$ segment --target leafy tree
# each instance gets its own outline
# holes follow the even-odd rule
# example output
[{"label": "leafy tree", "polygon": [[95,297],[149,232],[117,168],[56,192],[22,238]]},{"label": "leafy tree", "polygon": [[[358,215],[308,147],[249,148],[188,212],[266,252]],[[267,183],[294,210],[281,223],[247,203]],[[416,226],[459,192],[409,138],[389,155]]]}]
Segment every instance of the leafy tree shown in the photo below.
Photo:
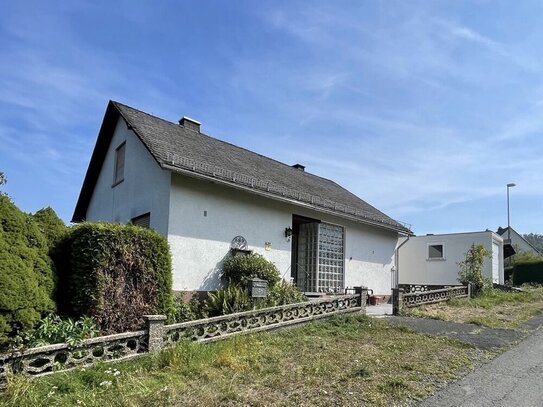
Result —
[{"label": "leafy tree", "polygon": [[7,180],[3,172],[1,170],[0,173],[0,185],[2,185],[6,184]]},{"label": "leafy tree", "polygon": [[529,234],[524,234],[523,237],[535,248],[541,253],[543,253],[543,234],[531,233]]},{"label": "leafy tree", "polygon": [[473,245],[466,254],[466,259],[463,261],[458,263],[459,269],[459,277],[458,279],[461,284],[466,284],[471,283],[474,291],[476,294],[492,286],[492,282],[491,279],[483,275],[483,270],[485,259],[490,257],[490,252],[482,245]]}]

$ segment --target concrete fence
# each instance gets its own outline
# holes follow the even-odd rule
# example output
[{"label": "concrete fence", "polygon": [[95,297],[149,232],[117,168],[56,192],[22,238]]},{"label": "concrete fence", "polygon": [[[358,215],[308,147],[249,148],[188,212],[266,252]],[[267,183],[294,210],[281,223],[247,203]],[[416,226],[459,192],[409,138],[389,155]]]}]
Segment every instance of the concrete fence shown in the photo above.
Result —
[{"label": "concrete fence", "polygon": [[402,313],[402,309],[446,301],[453,298],[471,297],[471,284],[466,286],[456,286],[437,289],[427,290],[419,290],[406,293],[404,288],[393,289],[393,296],[392,300],[393,306],[393,315],[399,315]]},{"label": "concrete fence", "polygon": [[144,315],[146,323],[145,330],[111,335],[88,339],[75,346],[64,344],[55,344],[8,353],[0,354],[0,384],[5,383],[7,375],[11,373],[35,377],[89,365],[101,361],[119,361],[137,357],[160,350],[182,340],[190,340],[200,342],[216,341],[236,335],[274,329],[339,314],[353,312],[365,312],[367,290],[359,289],[356,294],[341,296],[238,313],[169,325],[165,325],[166,316],[160,315]]}]

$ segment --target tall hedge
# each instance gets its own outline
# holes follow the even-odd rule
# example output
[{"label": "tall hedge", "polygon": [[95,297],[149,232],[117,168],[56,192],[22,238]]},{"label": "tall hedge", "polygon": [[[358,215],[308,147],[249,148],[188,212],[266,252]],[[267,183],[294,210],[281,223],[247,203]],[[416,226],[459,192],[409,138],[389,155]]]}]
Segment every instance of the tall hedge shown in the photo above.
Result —
[{"label": "tall hedge", "polygon": [[47,240],[32,217],[18,209],[8,196],[0,193],[0,343],[4,343],[12,336],[23,330],[31,329],[44,313],[55,310],[55,305],[52,299],[54,284],[54,274],[51,261],[48,255],[48,245]]},{"label": "tall hedge", "polygon": [[93,317],[104,333],[111,333],[139,329],[143,326],[142,316],[146,314],[163,314],[173,317],[174,309],[172,290],[171,256],[167,240],[155,231],[131,225],[124,225],[101,223],[84,223],[72,229],[68,237],[63,243],[64,270],[60,278],[68,280],[60,284],[67,292],[69,312],[75,316],[88,315]]},{"label": "tall hedge", "polygon": [[519,263],[514,264],[513,271],[513,285],[520,285],[524,283],[534,283],[543,284],[543,261],[538,261]]}]

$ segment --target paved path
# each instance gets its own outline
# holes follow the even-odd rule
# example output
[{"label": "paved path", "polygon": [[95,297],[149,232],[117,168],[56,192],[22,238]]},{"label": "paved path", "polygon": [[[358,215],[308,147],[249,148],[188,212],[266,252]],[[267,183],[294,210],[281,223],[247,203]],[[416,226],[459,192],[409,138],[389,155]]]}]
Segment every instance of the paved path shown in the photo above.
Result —
[{"label": "paved path", "polygon": [[451,384],[429,398],[418,404],[419,407],[440,406],[479,406],[514,407],[518,406],[527,407],[543,406],[543,329],[540,329],[516,346],[471,373],[461,380]]},{"label": "paved path", "polygon": [[[477,348],[485,350],[493,351],[521,340],[525,335],[525,333],[513,330],[487,328],[472,324],[465,324],[424,318],[398,317],[395,316],[386,318],[391,325],[400,326],[406,326],[416,331],[436,336],[444,336],[470,344]],[[525,329],[530,330],[535,329],[535,326],[526,326]],[[538,322],[543,324],[543,318]]]}]

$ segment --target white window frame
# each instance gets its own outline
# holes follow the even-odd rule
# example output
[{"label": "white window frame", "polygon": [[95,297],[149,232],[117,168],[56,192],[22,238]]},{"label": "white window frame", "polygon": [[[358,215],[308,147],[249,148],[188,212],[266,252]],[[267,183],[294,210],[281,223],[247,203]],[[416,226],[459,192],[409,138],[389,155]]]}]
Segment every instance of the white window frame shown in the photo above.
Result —
[{"label": "white window frame", "polygon": [[[431,243],[427,243],[427,248],[426,252],[427,256],[427,261],[442,261],[446,260],[446,247],[445,243],[441,242],[433,242]],[[442,256],[440,257],[430,257],[430,247],[432,247],[433,246],[441,246],[442,248]]]}]

